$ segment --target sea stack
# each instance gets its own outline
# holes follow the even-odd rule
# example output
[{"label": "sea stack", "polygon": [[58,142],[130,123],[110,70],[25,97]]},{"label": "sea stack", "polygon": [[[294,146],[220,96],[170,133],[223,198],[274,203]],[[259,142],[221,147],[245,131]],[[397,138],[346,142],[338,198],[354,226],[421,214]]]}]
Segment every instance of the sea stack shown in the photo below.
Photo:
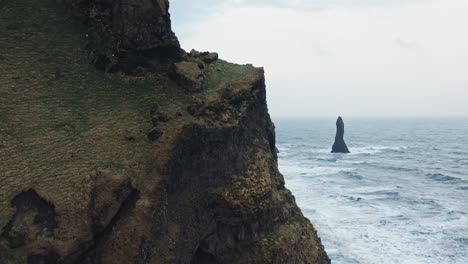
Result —
[{"label": "sea stack", "polygon": [[339,116],[336,123],[337,129],[336,135],[335,137],[335,141],[332,147],[332,153],[350,153],[350,152],[347,147],[343,137],[344,135],[344,123],[341,117],[342,116]]}]

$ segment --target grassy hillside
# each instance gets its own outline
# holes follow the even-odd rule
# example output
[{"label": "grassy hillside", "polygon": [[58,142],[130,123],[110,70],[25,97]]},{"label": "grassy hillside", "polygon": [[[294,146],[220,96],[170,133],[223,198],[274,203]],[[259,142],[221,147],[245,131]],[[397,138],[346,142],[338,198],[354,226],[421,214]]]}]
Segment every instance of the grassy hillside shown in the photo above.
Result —
[{"label": "grassy hillside", "polygon": [[[94,257],[104,263],[133,263],[148,263],[155,252],[160,253],[160,258],[153,258],[151,263],[185,263],[193,257],[207,258],[202,243],[221,244],[217,258],[228,259],[233,263],[283,263],[294,256],[294,263],[327,262],[326,255],[309,222],[302,216],[277,169],[273,126],[267,112],[262,70],[249,65],[234,65],[221,60],[205,64],[206,86],[202,92],[191,93],[181,88],[165,73],[148,73],[141,77],[126,76],[123,72],[108,73],[95,69],[88,57],[86,29],[72,18],[59,0],[0,0],[0,183],[0,263],[25,263],[30,260],[55,262],[58,258],[68,263],[80,262],[80,256]],[[156,104],[167,120],[153,124],[150,112]],[[156,141],[148,140],[148,133],[156,128],[162,134]],[[128,202],[129,192],[138,194]],[[209,234],[214,225],[220,230]],[[167,190],[172,184],[176,190]]]}]

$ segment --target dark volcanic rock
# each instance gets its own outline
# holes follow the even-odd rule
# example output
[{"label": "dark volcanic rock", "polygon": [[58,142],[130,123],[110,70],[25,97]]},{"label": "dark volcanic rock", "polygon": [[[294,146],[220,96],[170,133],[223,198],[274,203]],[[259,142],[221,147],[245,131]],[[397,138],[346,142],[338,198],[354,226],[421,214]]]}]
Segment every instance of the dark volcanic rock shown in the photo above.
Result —
[{"label": "dark volcanic rock", "polygon": [[151,117],[152,123],[155,127],[159,122],[167,122],[171,120],[171,117],[167,114],[163,112],[158,112]]},{"label": "dark volcanic rock", "polygon": [[65,2],[77,17],[88,26],[87,40],[91,59],[101,69],[116,71],[123,71],[130,74],[138,72],[161,70],[180,58],[182,54],[178,40],[171,28],[168,0],[65,0]]},{"label": "dark volcanic rock", "polygon": [[341,117],[338,117],[336,124],[337,128],[336,136],[335,137],[335,141],[332,147],[332,153],[350,153],[350,152],[347,147],[343,137],[344,135],[344,123]]},{"label": "dark volcanic rock", "polygon": [[11,248],[15,248],[23,246],[28,241],[33,241],[46,233],[50,235],[53,230],[58,226],[55,217],[56,216],[54,205],[43,199],[32,189],[17,195],[11,202],[12,207],[16,208],[16,212],[6,227],[5,226],[0,234],[0,240],[6,240]]},{"label": "dark volcanic rock", "polygon": [[150,141],[155,141],[160,138],[163,134],[163,133],[160,129],[154,128],[148,133],[148,135],[147,136]]},{"label": "dark volcanic rock", "polygon": [[192,49],[189,54],[191,58],[197,58],[208,64],[218,60],[218,53],[214,52],[200,52],[193,49]]},{"label": "dark volcanic rock", "polygon": [[217,60],[218,60],[218,53],[213,53],[205,52],[207,53],[202,53],[202,57],[201,55],[202,60],[206,63],[211,63]]}]

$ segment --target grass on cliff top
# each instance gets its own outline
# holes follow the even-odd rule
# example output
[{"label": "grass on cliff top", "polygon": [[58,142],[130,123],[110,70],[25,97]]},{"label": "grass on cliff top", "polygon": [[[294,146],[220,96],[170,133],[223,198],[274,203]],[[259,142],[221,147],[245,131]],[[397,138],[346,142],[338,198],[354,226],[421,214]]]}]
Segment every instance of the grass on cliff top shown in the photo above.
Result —
[{"label": "grass on cliff top", "polygon": [[[145,136],[151,126],[149,112],[152,105],[156,103],[168,109],[177,109],[190,102],[190,95],[184,92],[165,76],[155,74],[149,78],[126,78],[96,70],[88,61],[86,48],[86,31],[68,15],[60,1],[50,0],[3,0],[0,4],[0,178],[0,227],[4,226],[11,213],[10,200],[21,191],[32,188],[55,199],[64,200],[63,205],[77,204],[80,200],[79,184],[90,171],[108,168],[122,169],[126,167],[124,163],[143,162],[145,155],[150,148]],[[130,136],[136,139],[131,141],[124,139]]]},{"label": "grass on cliff top", "polygon": [[250,89],[253,82],[263,76],[263,72],[261,69],[257,68],[250,64],[244,65],[238,65],[221,60],[217,60],[209,66],[206,72],[208,78],[206,88],[198,95],[208,100],[215,100],[214,96],[220,95],[213,92],[216,90],[220,91],[224,89],[233,89],[237,92],[241,92],[247,89]]},{"label": "grass on cliff top", "polygon": [[[185,111],[193,96],[212,99],[219,96],[216,90],[231,86],[241,89],[246,88],[249,80],[259,76],[252,66],[240,66],[219,60],[208,67],[208,88],[200,94],[185,93],[165,75],[154,74],[146,78],[136,78],[124,77],[96,70],[89,62],[86,48],[86,30],[69,16],[59,0],[1,0],[0,5],[0,181],[0,228],[6,224],[13,211],[10,205],[11,199],[20,192],[32,188],[49,200],[59,201],[57,211],[78,206],[82,199],[80,188],[84,177],[94,170],[112,168],[129,173],[128,164],[132,164],[134,177],[142,177],[152,146],[145,137],[151,126],[149,112],[152,105],[158,103],[166,112]],[[81,221],[81,216],[77,215],[75,221]],[[136,179],[143,184],[146,179]]]}]

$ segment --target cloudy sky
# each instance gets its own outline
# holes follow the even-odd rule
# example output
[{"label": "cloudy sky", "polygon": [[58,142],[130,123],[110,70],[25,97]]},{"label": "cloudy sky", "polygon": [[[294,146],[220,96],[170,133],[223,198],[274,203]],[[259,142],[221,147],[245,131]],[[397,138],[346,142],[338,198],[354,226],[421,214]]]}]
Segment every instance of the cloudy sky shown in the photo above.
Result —
[{"label": "cloudy sky", "polygon": [[170,0],[173,27],[184,49],[217,51],[222,59],[242,64],[250,63],[266,69],[268,100],[270,111],[274,117],[291,116],[311,117],[316,116],[468,116],[468,0],[239,0]]}]

